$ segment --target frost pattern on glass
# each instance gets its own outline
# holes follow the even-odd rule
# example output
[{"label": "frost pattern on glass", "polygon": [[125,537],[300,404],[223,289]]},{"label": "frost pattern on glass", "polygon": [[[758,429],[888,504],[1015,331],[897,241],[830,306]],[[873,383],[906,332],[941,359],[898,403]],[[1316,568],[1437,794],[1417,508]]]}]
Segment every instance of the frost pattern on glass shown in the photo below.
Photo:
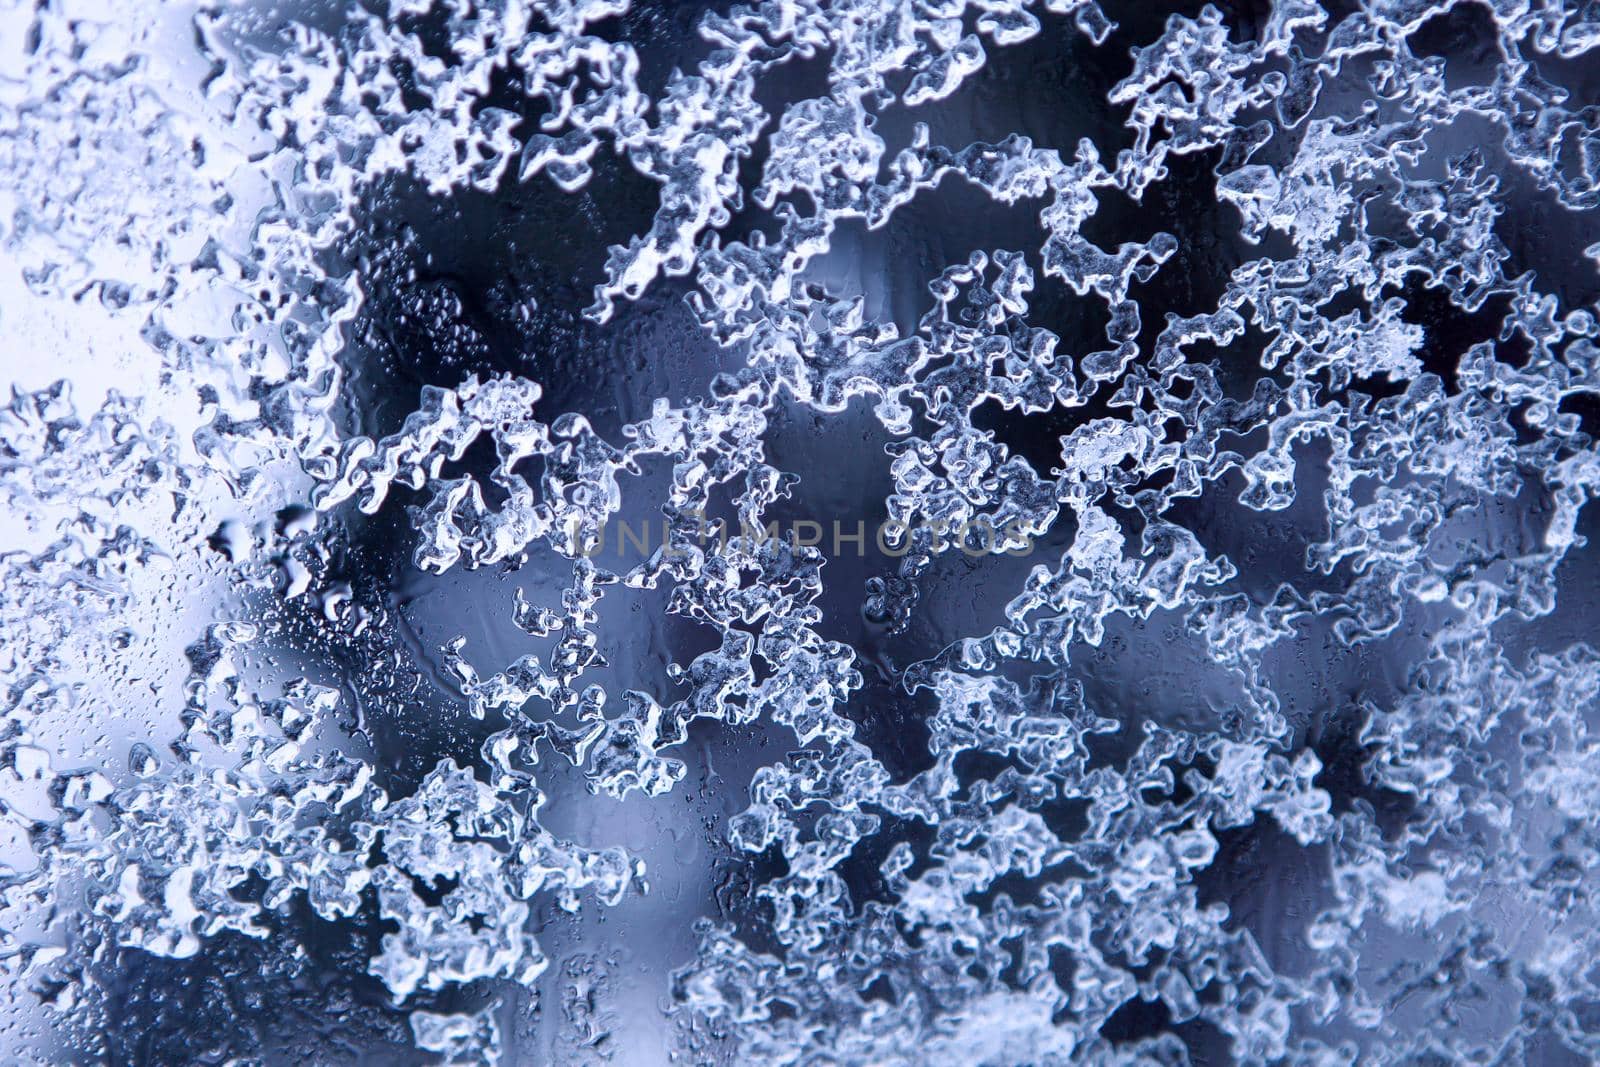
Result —
[{"label": "frost pattern on glass", "polygon": [[[10,11],[0,83],[0,216],[12,398],[0,414],[0,494],[10,514],[0,564],[0,787],[8,1061],[430,1057],[436,1062],[1103,1063],[1585,1062],[1597,1059],[1600,682],[1589,500],[1600,491],[1600,224],[1600,16],[1557,0],[1286,1],[1171,14],[1086,0],[779,0],[709,9],[664,59],[671,12],[630,12],[627,0],[411,0],[288,11],[64,2]],[[552,405],[588,376],[624,393],[641,382],[593,351],[549,352],[550,374],[461,359],[394,408],[364,409],[386,370],[356,354],[388,275],[360,241],[402,183],[429,205],[522,194],[606,205],[630,181],[649,191],[646,227],[595,255],[599,280],[561,344],[682,313],[721,367],[608,417]],[[1040,137],[989,127],[983,81],[1030,47],[1069,76]],[[869,268],[874,240],[978,200],[1014,228],[946,218],[966,250]],[[842,477],[877,487],[865,511],[809,515],[831,532],[807,537],[792,520]],[[475,627],[435,638],[406,606],[444,589]],[[629,964],[667,917],[686,926],[669,974]],[[803,470],[779,437],[799,421],[824,462]],[[373,564],[376,529],[405,543],[391,573]],[[749,773],[717,770],[709,737],[742,751]],[[655,532],[630,557],[616,551],[621,522]],[[670,901],[653,882],[662,863],[690,870]],[[652,644],[658,615],[696,637]],[[686,826],[668,842],[617,828]]]}]

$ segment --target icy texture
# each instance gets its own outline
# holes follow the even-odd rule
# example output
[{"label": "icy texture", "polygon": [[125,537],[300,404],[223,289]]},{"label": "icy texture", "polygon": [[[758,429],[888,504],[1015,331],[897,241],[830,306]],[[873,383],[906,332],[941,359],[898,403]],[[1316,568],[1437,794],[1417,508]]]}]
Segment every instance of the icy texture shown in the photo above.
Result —
[{"label": "icy texture", "polygon": [[[1588,641],[1600,584],[1586,535],[1600,488],[1600,25],[1592,8],[1552,1],[1274,2],[1227,15],[1092,0],[773,0],[696,14],[697,37],[670,45],[670,13],[631,23],[627,0],[399,1],[290,11],[48,3],[13,9],[0,70],[7,375],[18,384],[0,417],[0,806],[9,1061],[1069,1063],[1585,1062],[1600,1059],[1600,653]],[[613,424],[555,404],[575,383],[629,392],[603,352],[539,352],[551,373],[502,361],[443,363],[401,413],[371,402],[385,367],[362,359],[360,333],[392,281],[362,235],[413,184],[425,200],[579,196],[635,180],[652,189],[645,228],[608,250],[584,313],[593,332],[540,335],[554,350],[674,309],[717,362],[669,395],[636,395]],[[1039,136],[967,137],[985,77],[1023,48],[1082,78],[1065,85]],[[983,200],[993,215],[943,220],[966,249],[848,279],[913,211]],[[864,540],[794,536],[793,520],[842,478],[868,487],[850,512],[803,513]],[[473,625],[433,641],[410,599],[454,596]],[[694,924],[667,976],[615,955]],[[686,903],[651,912],[659,863],[692,867]],[[548,956],[559,915],[595,912],[580,951]],[[670,843],[614,832],[615,820],[688,828]],[[444,333],[460,293],[406,312]],[[213,991],[196,1004],[163,989],[163,974]],[[743,763],[714,766],[707,738],[727,740]],[[619,521],[655,540],[618,555]]]}]

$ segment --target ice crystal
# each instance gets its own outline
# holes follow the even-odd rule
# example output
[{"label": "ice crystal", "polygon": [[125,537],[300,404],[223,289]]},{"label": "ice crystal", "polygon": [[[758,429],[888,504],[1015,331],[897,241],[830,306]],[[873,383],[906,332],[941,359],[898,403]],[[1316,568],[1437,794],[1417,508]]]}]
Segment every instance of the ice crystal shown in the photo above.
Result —
[{"label": "ice crystal", "polygon": [[0,40],[0,225],[11,402],[1,411],[0,906],[8,1062],[397,1062],[1112,1063],[1588,1062],[1600,1057],[1595,817],[1600,791],[1591,499],[1600,491],[1600,122],[1596,11],[1557,0],[1290,0],[1221,6],[1053,0],[785,0],[699,6],[604,0],[417,0],[254,7],[57,0],[14,11]]}]

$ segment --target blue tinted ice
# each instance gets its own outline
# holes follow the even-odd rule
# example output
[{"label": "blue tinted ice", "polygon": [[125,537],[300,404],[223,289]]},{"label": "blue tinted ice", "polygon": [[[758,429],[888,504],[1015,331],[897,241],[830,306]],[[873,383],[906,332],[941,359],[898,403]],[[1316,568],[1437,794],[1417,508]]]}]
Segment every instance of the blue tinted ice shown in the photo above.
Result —
[{"label": "blue tinted ice", "polygon": [[0,362],[12,392],[0,413],[0,1042],[6,1062],[911,1064],[1589,1062],[1600,1059],[1600,688],[1592,500],[1600,488],[1600,14],[1555,0],[1157,5],[1069,0],[790,0],[698,7],[605,0],[318,2],[282,7],[51,0],[0,19]]}]

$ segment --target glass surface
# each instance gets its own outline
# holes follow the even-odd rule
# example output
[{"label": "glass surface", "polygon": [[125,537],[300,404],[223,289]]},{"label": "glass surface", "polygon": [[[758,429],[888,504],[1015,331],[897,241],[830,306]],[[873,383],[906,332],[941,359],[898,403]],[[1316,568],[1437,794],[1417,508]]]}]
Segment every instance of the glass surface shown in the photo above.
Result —
[{"label": "glass surface", "polygon": [[613,0],[8,1],[0,32],[0,538],[0,1062],[136,1064],[1574,1064],[1600,1061],[1600,657],[1595,646],[1600,459],[1600,12],[1561,1],[771,0],[754,6]]}]

